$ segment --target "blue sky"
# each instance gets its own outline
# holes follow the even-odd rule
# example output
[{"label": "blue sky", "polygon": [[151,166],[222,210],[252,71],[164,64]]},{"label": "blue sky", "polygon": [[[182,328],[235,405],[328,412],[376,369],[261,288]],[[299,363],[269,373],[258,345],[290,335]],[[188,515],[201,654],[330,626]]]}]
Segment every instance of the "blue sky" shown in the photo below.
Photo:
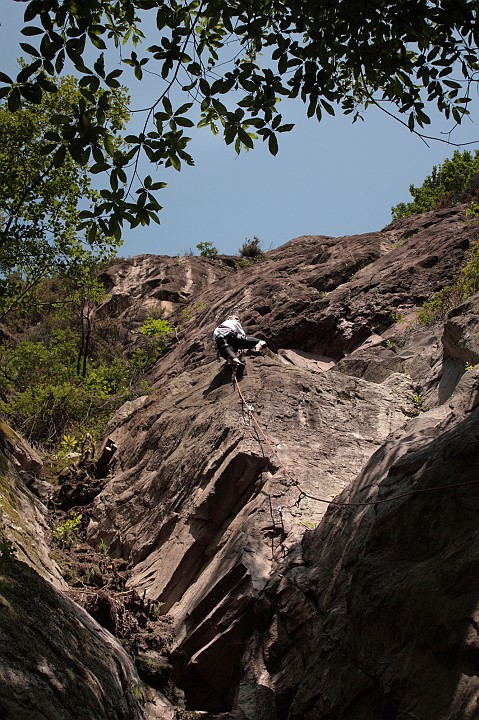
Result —
[{"label": "blue sky", "polygon": [[[365,121],[353,125],[349,117],[328,117],[321,122],[306,118],[306,108],[299,102],[288,103],[283,112],[286,122],[296,122],[294,130],[281,136],[279,154],[273,158],[262,143],[248,153],[236,156],[231,146],[227,147],[207,129],[188,132],[193,138],[188,149],[195,159],[195,167],[184,166],[180,173],[173,171],[155,173],[148,169],[155,179],[167,181],[169,186],[157,194],[163,209],[160,214],[161,224],[133,230],[126,229],[120,254],[126,257],[142,253],[176,255],[195,250],[198,242],[210,241],[222,253],[234,255],[245,240],[257,236],[266,250],[280,245],[299,235],[349,235],[379,230],[391,221],[391,206],[410,199],[408,188],[410,184],[420,185],[433,167],[452,155],[454,146],[432,141],[429,147],[400,124],[375,108],[366,110]],[[21,53],[18,43],[26,39],[20,34],[24,5],[13,0],[2,0],[0,35],[1,70],[15,73],[15,60]],[[150,80],[131,83],[132,105],[138,108],[150,104],[154,87]],[[479,137],[476,123],[467,120],[453,135],[454,142],[470,142]],[[428,130],[428,134],[444,137],[449,128],[445,120],[438,118]]]}]

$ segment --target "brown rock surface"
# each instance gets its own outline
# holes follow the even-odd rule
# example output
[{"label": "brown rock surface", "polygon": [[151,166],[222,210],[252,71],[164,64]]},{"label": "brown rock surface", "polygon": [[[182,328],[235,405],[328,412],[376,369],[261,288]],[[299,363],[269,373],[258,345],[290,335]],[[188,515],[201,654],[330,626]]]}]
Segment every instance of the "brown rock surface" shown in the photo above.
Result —
[{"label": "brown rock surface", "polygon": [[[218,712],[229,708],[232,678],[240,671],[245,629],[253,617],[256,599],[267,583],[274,566],[285,557],[299,563],[298,543],[306,527],[319,521],[327,504],[307,498],[298,506],[299,489],[329,500],[354,478],[369,456],[391,432],[405,425],[404,409],[411,391],[410,382],[396,376],[393,387],[374,385],[335,372],[319,376],[295,367],[284,367],[278,360],[257,358],[248,362],[248,371],[240,388],[266,433],[273,450],[259,434],[241,399],[228,380],[228,374],[214,363],[179,376],[109,434],[118,448],[118,460],[109,483],[95,501],[94,519],[90,527],[92,542],[104,538],[116,552],[131,560],[130,584],[173,612],[178,636],[177,667],[185,665],[188,684],[182,683],[193,705]],[[223,672],[216,672],[219,661]]]},{"label": "brown rock surface", "polygon": [[479,309],[479,297],[477,294],[467,302],[451,311],[448,316],[444,329],[442,340],[446,357],[453,360],[458,360],[474,365],[479,364],[479,327],[477,321]]},{"label": "brown rock surface", "polygon": [[143,685],[131,660],[115,638],[94,621],[85,611],[59,592],[27,565],[13,558],[0,557],[0,716],[5,720],[120,720],[174,720],[175,716],[170,704],[158,694]]},{"label": "brown rock surface", "polygon": [[[336,500],[351,503],[381,501],[379,505],[331,508],[318,528],[305,536],[302,544],[304,564],[276,577],[266,591],[274,607],[274,615],[260,646],[266,658],[266,676],[275,696],[267,717],[309,720],[317,718],[379,719],[407,717],[476,719],[478,686],[477,673],[477,617],[479,600],[474,580],[478,568],[477,519],[479,492],[479,410],[478,371],[463,381],[462,391],[444,421],[387,443],[369,462],[348,493],[344,493]],[[394,502],[381,502],[388,498],[399,498]]]},{"label": "brown rock surface", "polygon": [[108,315],[119,318],[130,331],[150,316],[170,316],[177,311],[181,318],[181,311],[187,307],[190,300],[204,288],[234,273],[235,263],[233,259],[219,256],[208,259],[203,257],[187,256],[174,258],[166,256],[148,255],[141,255],[115,262],[103,273],[102,278],[109,296],[100,310],[100,315]]},{"label": "brown rock surface", "polygon": [[[270,253],[263,262],[238,269],[228,258],[167,259],[144,255],[112,266],[108,271],[110,297],[100,312],[118,316],[133,333],[148,315],[162,312],[179,325],[177,335],[151,371],[152,392],[124,405],[109,424],[108,435],[116,447],[103,488],[93,502],[88,535],[94,546],[106,539],[112,555],[128,560],[128,585],[170,614],[175,634],[172,657],[175,683],[185,691],[188,710],[242,720],[473,720],[479,694],[476,599],[479,405],[479,366],[466,370],[477,361],[478,295],[451,313],[446,323],[422,329],[414,326],[415,309],[434,291],[450,283],[478,229],[465,222],[464,208],[459,207],[399,221],[380,232],[346,238],[303,236]],[[90,718],[155,717],[174,720],[175,711],[156,693],[149,709],[141,711],[128,694],[135,673],[117,651],[89,644],[81,660],[69,648],[77,643],[70,626],[78,611],[61,604],[66,623],[47,631],[67,648],[58,666],[72,667],[70,693],[75,697],[79,678],[90,677],[92,658],[105,659],[105,673],[89,686]],[[265,357],[250,358],[238,392],[226,367],[216,362],[210,335],[216,323],[235,308],[250,333],[266,335],[271,348]],[[43,716],[62,718],[53,692],[61,680],[46,648],[48,697]],[[9,578],[13,595],[2,602],[10,613],[18,588]],[[16,642],[16,619],[9,616],[10,646]],[[45,608],[57,602],[49,585]],[[95,631],[81,620],[85,638]]]},{"label": "brown rock surface", "polygon": [[465,251],[476,237],[476,227],[466,222],[464,207],[457,207],[401,219],[380,232],[348,237],[305,236],[297,238],[266,254],[263,261],[242,268],[234,258],[217,257],[209,258],[185,256],[180,258],[146,255],[122,261],[110,267],[105,275],[106,285],[111,297],[100,310],[100,314],[110,314],[121,319],[130,332],[124,342],[133,342],[135,329],[149,316],[163,312],[178,327],[177,337],[171,341],[168,351],[151,373],[153,381],[159,384],[188,367],[196,367],[215,358],[210,336],[216,324],[233,310],[239,312],[248,333],[263,335],[275,350],[282,348],[338,360],[407,318],[413,321],[416,309],[434,292],[450,282],[454,272],[461,264]]},{"label": "brown rock surface", "polygon": [[175,720],[176,716],[169,702],[159,693],[143,685],[131,660],[117,640],[90,617],[84,610],[63,594],[68,589],[56,562],[50,557],[48,538],[50,532],[45,505],[26,488],[24,480],[32,477],[29,472],[19,470],[19,457],[24,467],[36,467],[37,454],[4,423],[0,427],[0,717],[4,720],[132,720]]},{"label": "brown rock surface", "polygon": [[466,249],[476,236],[476,227],[466,223],[464,209],[458,207],[403,219],[379,232],[358,236],[335,238],[320,236],[300,237],[267,254],[265,260],[232,273],[202,291],[195,299],[203,309],[197,309],[192,320],[182,326],[168,353],[154,369],[151,377],[158,383],[190,366],[196,366],[215,357],[210,336],[216,324],[234,309],[241,315],[245,327],[249,333],[266,337],[273,349],[291,349],[338,360],[361,346],[367,340],[383,334],[406,316],[413,320],[415,311],[432,293],[450,282],[454,271],[460,266]]},{"label": "brown rock surface", "polygon": [[[346,659],[340,645],[355,632],[343,607],[349,572],[362,572],[363,550],[349,562],[349,543],[356,544],[356,523],[364,517],[364,537],[375,533],[375,520],[388,510],[380,506],[328,515],[345,518],[344,532],[321,520],[329,500],[347,486],[340,500],[375,498],[401,456],[420,448],[434,456],[436,441],[463,419],[474,392],[475,371],[466,372],[463,345],[475,330],[472,310],[466,329],[456,318],[456,356],[443,355],[442,326],[425,329],[410,327],[404,321],[433,292],[450,281],[474,235],[460,208],[404,220],[379,233],[342,239],[301,237],[269,254],[264,262],[237,271],[194,296],[204,307],[187,323],[151,373],[158,389],[112,421],[109,434],[118,448],[109,482],[95,501],[89,537],[108,540],[112,551],[130,560],[130,585],[161,601],[174,619],[176,634],[174,660],[177,684],[184,688],[190,709],[230,713],[236,718],[270,720],[309,718],[395,718],[380,692],[372,692],[369,665],[361,683],[351,669],[351,697],[343,709],[341,685],[334,681]],[[212,361],[211,331],[220,316],[235,307],[249,332],[263,331],[279,354],[247,360],[247,375],[241,382],[244,403],[229,381],[228,370]],[[389,587],[387,578],[377,591],[364,580],[368,617],[378,616]],[[330,637],[323,618],[337,615],[342,620]],[[400,535],[383,538],[390,554]],[[321,683],[324,701],[310,694]],[[414,693],[400,683],[410,702],[416,702]],[[438,717],[450,717],[437,699]],[[399,486],[411,487],[411,476],[406,474]],[[427,670],[416,657],[414,673]],[[257,427],[244,404],[254,408]],[[393,645],[391,664],[400,663]],[[334,555],[339,535],[345,542]],[[367,549],[364,562],[375,564]],[[362,661],[351,655],[350,668]],[[361,634],[372,631],[364,621]],[[310,658],[321,658],[321,670]]]},{"label": "brown rock surface", "polygon": [[40,470],[42,465],[40,458],[27,442],[2,421],[0,427],[0,539],[14,543],[17,557],[28,564],[44,577],[50,580],[59,588],[67,588],[57,565],[50,557],[47,538],[49,532],[46,509],[42,502],[27,488],[25,481],[35,480],[31,469]]}]

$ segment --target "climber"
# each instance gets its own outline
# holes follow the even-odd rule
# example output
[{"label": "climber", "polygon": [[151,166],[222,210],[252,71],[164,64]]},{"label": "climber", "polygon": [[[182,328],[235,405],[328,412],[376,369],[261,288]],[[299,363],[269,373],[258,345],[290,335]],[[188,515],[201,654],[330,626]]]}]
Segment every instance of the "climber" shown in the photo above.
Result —
[{"label": "climber", "polygon": [[226,320],[216,327],[213,334],[214,339],[218,353],[222,357],[232,366],[233,370],[241,373],[244,369],[245,365],[236,355],[236,351],[240,349],[249,349],[257,353],[262,353],[266,346],[266,342],[257,338],[251,336],[247,336],[241,325],[238,315],[229,315]]}]

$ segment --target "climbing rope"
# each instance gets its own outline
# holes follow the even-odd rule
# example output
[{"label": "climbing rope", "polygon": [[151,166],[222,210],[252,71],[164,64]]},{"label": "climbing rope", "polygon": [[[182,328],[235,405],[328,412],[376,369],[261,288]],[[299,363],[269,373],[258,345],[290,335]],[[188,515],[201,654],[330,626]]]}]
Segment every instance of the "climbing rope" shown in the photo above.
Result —
[{"label": "climbing rope", "polygon": [[235,385],[240,397],[243,404],[243,408],[247,408],[246,409],[249,415],[263,438],[276,457],[280,466],[287,475],[291,475],[289,471],[282,461],[273,445],[257,420],[254,413],[251,409],[249,404],[246,400],[241,390],[240,385],[236,376],[236,372],[233,370],[233,377]]},{"label": "climbing rope", "polygon": [[435,486],[427,488],[421,488],[396,495],[392,497],[372,501],[358,502],[341,502],[322,499],[308,494],[300,490],[300,496],[296,502],[298,506],[302,498],[304,497],[337,506],[344,506],[348,507],[359,506],[377,505],[389,502],[393,502],[418,493],[431,492],[471,485],[475,485],[479,484],[479,479],[476,480],[439,486]]},{"label": "climbing rope", "polygon": [[[339,507],[357,507],[372,506],[390,502],[394,502],[416,494],[428,492],[443,491],[443,490],[479,484],[479,479],[465,482],[412,490],[387,498],[380,499],[361,502],[343,502],[326,499],[311,495],[300,490],[300,494],[294,505],[282,506],[276,509],[282,514],[282,510],[295,506],[299,508],[299,506],[303,498],[308,498],[323,503]],[[290,476],[296,485],[298,484],[284,464],[265,432],[261,427],[245,398],[242,392],[235,372],[233,370],[233,381],[243,404],[261,435],[276,457],[280,466],[286,474]]]}]

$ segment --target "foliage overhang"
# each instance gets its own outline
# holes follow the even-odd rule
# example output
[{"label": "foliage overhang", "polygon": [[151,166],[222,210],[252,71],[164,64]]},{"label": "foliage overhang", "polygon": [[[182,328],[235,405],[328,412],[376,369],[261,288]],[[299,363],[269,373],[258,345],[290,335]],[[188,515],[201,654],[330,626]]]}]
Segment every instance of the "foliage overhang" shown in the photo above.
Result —
[{"label": "foliage overhang", "polygon": [[[54,117],[55,129],[48,133],[46,149],[61,164],[65,145],[72,158],[95,173],[107,173],[108,180],[93,210],[84,212],[85,227],[89,227],[91,240],[98,228],[105,234],[118,236],[125,221],[132,226],[158,221],[159,205],[154,192],[165,185],[138,174],[139,158],[143,153],[154,166],[180,168],[183,163],[194,164],[187,148],[190,138],[184,133],[197,122],[196,107],[200,112],[199,126],[207,126],[238,151],[252,148],[259,137],[266,142],[272,155],[278,152],[278,135],[293,128],[282,118],[280,99],[300,97],[306,107],[308,116],[321,120],[324,113],[333,115],[338,108],[356,119],[369,104],[395,108],[399,118],[411,131],[422,133],[430,121],[426,107],[434,106],[455,124],[465,116],[478,69],[478,3],[471,0],[363,0],[57,0],[32,0],[26,3],[23,51],[31,58],[15,79],[0,72],[0,98],[5,98],[12,113],[25,101],[40,104],[43,94],[56,92],[56,76],[63,74],[66,61],[72,62],[80,79],[82,97],[73,113]],[[127,137],[129,148],[119,150],[105,121],[113,92],[119,87],[124,64],[131,66],[139,82],[148,71],[158,75],[159,92],[145,112],[143,131]],[[157,38],[154,45],[142,49],[143,27],[156,24]],[[185,95],[177,107],[173,105],[179,90]],[[119,52],[113,59],[111,48]]]}]

